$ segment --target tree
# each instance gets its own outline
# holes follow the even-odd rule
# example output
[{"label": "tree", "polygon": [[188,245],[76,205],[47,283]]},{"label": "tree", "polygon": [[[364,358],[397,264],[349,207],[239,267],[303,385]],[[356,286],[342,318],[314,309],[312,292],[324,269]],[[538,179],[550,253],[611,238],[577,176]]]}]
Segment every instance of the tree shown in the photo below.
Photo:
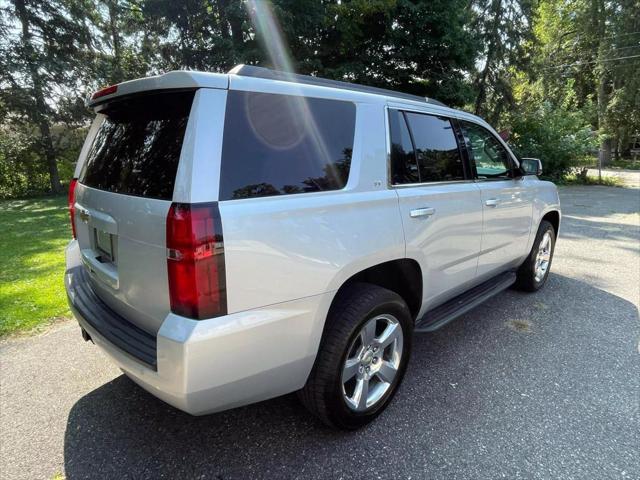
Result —
[{"label": "tree", "polygon": [[640,3],[636,0],[571,0],[567,2],[555,0],[542,0],[538,10],[539,19],[535,28],[538,41],[536,69],[544,85],[547,98],[559,106],[563,100],[565,86],[568,80],[572,81],[576,107],[583,111],[601,138],[600,155],[605,165],[609,160],[612,146],[620,144],[639,128],[636,115],[638,98],[640,70],[638,60],[640,53]]},{"label": "tree", "polygon": [[[311,73],[319,76],[397,90],[435,98],[452,105],[462,105],[471,97],[471,91],[465,79],[465,73],[473,68],[477,50],[475,38],[468,27],[472,14],[466,0],[414,0],[356,0],[348,2],[327,2],[279,0],[274,2],[274,11],[283,17],[283,34],[293,56],[293,63],[301,73]],[[296,12],[295,18],[287,18],[286,12]],[[258,32],[259,36],[264,37],[263,32]]]},{"label": "tree", "polygon": [[74,94],[82,64],[82,49],[89,41],[89,34],[82,20],[83,12],[87,6],[80,1],[13,0],[0,10],[0,19],[4,33],[0,45],[0,80],[2,101],[6,106],[13,121],[22,122],[29,121],[37,128],[39,153],[48,171],[51,192],[61,192],[61,187],[56,155],[56,148],[51,130],[51,122],[60,119],[58,105],[64,101],[63,96]]},{"label": "tree", "polygon": [[174,2],[158,0],[6,0],[0,6],[0,131],[11,140],[0,142],[0,189],[3,195],[41,191],[47,178],[50,191],[60,191],[60,176],[67,177],[82,131],[93,114],[83,106],[87,94],[102,86],[173,69],[194,69],[223,72],[240,63],[268,66],[427,96],[474,111],[499,128],[511,126],[529,155],[536,156],[535,147],[548,156],[554,152],[539,140],[551,132],[535,127],[540,122],[558,126],[563,134],[554,140],[562,151],[562,159],[546,165],[558,165],[559,172],[584,151],[570,142],[573,129],[575,138],[584,138],[585,131],[597,132],[603,157],[612,149],[621,156],[640,127],[640,4],[638,0],[189,0]]},{"label": "tree", "polygon": [[166,2],[159,0],[147,0],[140,4],[146,20],[146,29],[159,39],[160,68],[192,68],[226,72],[233,64],[244,63],[291,69],[301,73],[395,89],[436,98],[454,105],[462,105],[472,96],[464,73],[473,68],[477,48],[474,36],[467,27],[472,16],[467,0],[410,1],[406,0],[354,0],[349,2],[306,0],[276,0],[272,2],[228,0],[217,2],[190,0],[183,2]]},{"label": "tree", "polygon": [[237,63],[253,63],[256,59],[249,54],[250,47],[254,42],[245,35],[247,14],[240,0],[223,0],[219,2],[208,0],[187,0],[179,2],[168,2],[164,0],[143,0],[140,5],[145,22],[144,27],[147,37],[155,39],[158,56],[154,59],[155,67],[161,70],[178,69],[193,69],[215,71],[226,71]]},{"label": "tree", "polygon": [[475,75],[474,84],[475,89],[474,114],[482,116],[486,116],[490,122],[496,123],[505,109],[513,108],[515,103],[511,90],[511,77],[514,71],[526,69],[527,61],[526,48],[533,37],[533,2],[529,0],[488,0],[474,3],[475,18],[472,29],[477,32],[483,48],[481,52],[481,66]]},{"label": "tree", "polygon": [[610,78],[610,88],[607,105],[602,117],[603,127],[607,135],[611,137],[616,157],[622,154],[629,155],[629,144],[634,135],[640,134],[640,2],[636,0],[621,0],[614,5],[609,30],[611,35],[606,39],[607,43],[606,57],[602,59],[602,64],[607,68]]}]

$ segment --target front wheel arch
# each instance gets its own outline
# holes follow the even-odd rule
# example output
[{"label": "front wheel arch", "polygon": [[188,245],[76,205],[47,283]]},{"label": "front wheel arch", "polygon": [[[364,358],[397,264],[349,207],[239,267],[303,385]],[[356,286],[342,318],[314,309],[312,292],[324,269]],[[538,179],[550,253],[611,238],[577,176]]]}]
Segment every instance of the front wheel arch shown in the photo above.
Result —
[{"label": "front wheel arch", "polygon": [[547,221],[553,226],[556,239],[557,240],[559,234],[560,222],[560,212],[557,210],[551,210],[543,215],[539,223],[538,228],[543,221]]}]

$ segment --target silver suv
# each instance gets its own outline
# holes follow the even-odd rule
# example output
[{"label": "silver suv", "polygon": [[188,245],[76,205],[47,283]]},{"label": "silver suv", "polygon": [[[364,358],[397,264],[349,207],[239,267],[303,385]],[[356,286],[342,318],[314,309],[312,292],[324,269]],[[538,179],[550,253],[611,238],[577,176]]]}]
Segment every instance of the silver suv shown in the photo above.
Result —
[{"label": "silver suv", "polygon": [[70,305],[86,340],[92,340],[136,383],[171,405],[198,416],[297,391],[304,404],[325,423],[338,428],[354,429],[372,420],[388,405],[403,377],[409,359],[413,333],[434,330],[512,285],[531,292],[542,288],[548,275],[560,222],[560,208],[556,186],[538,179],[540,161],[517,158],[489,125],[477,117],[423,97],[241,65],[227,74],[178,71],[119,84],[96,92],[88,102],[97,114],[81,153],[68,198],[74,237],[67,248],[65,283]]}]

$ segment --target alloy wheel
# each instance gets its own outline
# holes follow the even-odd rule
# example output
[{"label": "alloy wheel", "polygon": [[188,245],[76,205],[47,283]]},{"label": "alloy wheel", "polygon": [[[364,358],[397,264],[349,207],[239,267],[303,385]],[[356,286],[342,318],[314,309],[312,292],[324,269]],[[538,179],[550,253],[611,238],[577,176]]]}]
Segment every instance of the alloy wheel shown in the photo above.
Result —
[{"label": "alloy wheel", "polygon": [[361,329],[349,348],[342,372],[342,384],[343,398],[350,409],[360,412],[367,410],[380,401],[392,385],[400,367],[403,350],[403,335],[402,328],[397,318],[389,314],[381,314],[367,321]]}]

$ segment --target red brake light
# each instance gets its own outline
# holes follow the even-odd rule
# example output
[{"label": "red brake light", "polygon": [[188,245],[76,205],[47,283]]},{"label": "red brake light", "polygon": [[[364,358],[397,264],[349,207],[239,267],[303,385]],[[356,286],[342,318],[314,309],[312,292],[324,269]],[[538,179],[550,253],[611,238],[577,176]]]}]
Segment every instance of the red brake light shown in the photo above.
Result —
[{"label": "red brake light", "polygon": [[68,205],[70,216],[72,231],[73,239],[77,238],[75,224],[75,191],[77,183],[77,179],[73,178],[70,182],[69,186],[68,199]]},{"label": "red brake light", "polygon": [[91,98],[93,100],[117,92],[118,85],[112,85],[107,87],[106,87],[99,90],[94,93]]},{"label": "red brake light", "polygon": [[166,227],[167,259],[171,312],[194,319],[210,318],[227,314],[226,295],[226,283],[222,227],[217,203],[195,204],[172,203],[168,214]]}]

